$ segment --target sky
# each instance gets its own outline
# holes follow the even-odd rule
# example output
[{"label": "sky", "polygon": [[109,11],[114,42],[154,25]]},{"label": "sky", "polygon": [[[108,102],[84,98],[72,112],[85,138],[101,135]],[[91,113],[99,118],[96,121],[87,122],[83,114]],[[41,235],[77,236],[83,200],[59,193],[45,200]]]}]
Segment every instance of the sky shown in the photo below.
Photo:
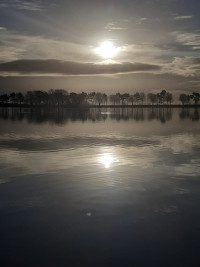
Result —
[{"label": "sky", "polygon": [[5,93],[13,91],[44,90],[60,88],[76,92],[102,91],[108,94],[120,92],[127,92],[131,93],[142,91],[146,93],[160,91],[164,89],[173,93],[200,91],[200,0],[194,0],[95,0],[41,0],[35,1],[13,0],[0,0],[0,93]]}]

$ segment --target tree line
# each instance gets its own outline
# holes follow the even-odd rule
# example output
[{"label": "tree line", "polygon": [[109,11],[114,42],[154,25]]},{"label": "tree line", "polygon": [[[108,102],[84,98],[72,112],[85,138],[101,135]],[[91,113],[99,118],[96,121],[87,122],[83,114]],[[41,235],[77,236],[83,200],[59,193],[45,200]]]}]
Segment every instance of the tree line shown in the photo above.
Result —
[{"label": "tree line", "polygon": [[194,92],[191,94],[186,95],[188,94],[180,94],[179,100],[181,101],[183,105],[188,104],[190,104],[191,100],[193,101],[195,105],[198,105],[200,98],[200,94],[196,92]]},{"label": "tree line", "polygon": [[[122,94],[120,93],[113,94],[108,96],[107,94],[98,92],[84,93],[86,92],[78,93],[73,92],[69,93],[63,89],[50,89],[48,92],[39,90],[29,91],[24,94],[20,92],[13,92],[9,94],[4,94],[0,95],[0,102],[2,105],[9,104],[16,105],[16,104],[21,106],[23,104],[33,106],[96,106],[107,105],[108,102],[113,105],[119,105],[123,106],[132,105],[130,106],[147,104],[156,105],[171,105],[173,101],[173,94],[164,90],[158,93],[150,93],[146,94],[142,92],[137,92],[133,94],[125,93]],[[179,99],[183,105],[187,105],[192,104],[198,105],[200,98],[200,94],[194,91],[191,95],[184,94],[180,94]]]}]

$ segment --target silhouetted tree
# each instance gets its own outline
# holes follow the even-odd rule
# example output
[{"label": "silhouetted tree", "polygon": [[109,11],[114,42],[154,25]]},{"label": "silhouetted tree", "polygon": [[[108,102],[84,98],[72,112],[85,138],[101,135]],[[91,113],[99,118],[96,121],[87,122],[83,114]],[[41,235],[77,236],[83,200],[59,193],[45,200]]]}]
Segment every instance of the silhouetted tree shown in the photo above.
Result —
[{"label": "silhouetted tree", "polygon": [[128,101],[130,94],[129,93],[125,93],[124,95],[123,93],[124,100],[126,101],[126,105],[128,105]]},{"label": "silhouetted tree", "polygon": [[129,96],[129,94],[128,93],[124,93],[124,94],[117,93],[117,94],[119,97],[121,101],[121,104],[124,105],[125,100],[127,105],[128,102]]},{"label": "silhouetted tree", "polygon": [[134,95],[130,95],[128,99],[128,100],[132,105],[133,107],[133,104],[135,100],[135,99]]},{"label": "silhouetted tree", "polygon": [[0,102],[3,103],[8,103],[9,99],[9,96],[6,94],[4,94],[0,96]]},{"label": "silhouetted tree", "polygon": [[120,101],[120,98],[118,94],[114,94],[116,95],[110,95],[109,98],[110,102],[114,104],[114,106],[117,102],[119,105]]},{"label": "silhouetted tree", "polygon": [[77,105],[78,103],[78,96],[75,92],[71,92],[69,95],[69,100],[72,105]]},{"label": "silhouetted tree", "polygon": [[87,104],[87,99],[88,95],[84,92],[78,94],[74,92],[73,92],[69,94],[69,101],[71,105],[79,106],[79,107]]},{"label": "silhouetted tree", "polygon": [[137,105],[138,105],[141,99],[140,100],[140,95],[137,91],[134,95],[135,101]]},{"label": "silhouetted tree", "polygon": [[146,98],[145,94],[142,92],[140,94],[140,99],[142,103],[142,106]]},{"label": "silhouetted tree", "polygon": [[79,97],[79,101],[78,101],[80,106],[88,104],[87,103],[87,93],[83,92],[81,94],[80,92],[78,99]]},{"label": "silhouetted tree", "polygon": [[167,92],[165,96],[165,99],[168,105],[170,102],[170,106],[171,105],[173,98],[172,94],[168,92]]},{"label": "silhouetted tree", "polygon": [[161,92],[157,94],[157,100],[159,104],[164,104],[165,100],[166,92],[166,90],[162,90]]},{"label": "silhouetted tree", "polygon": [[152,93],[149,93],[147,96],[150,101],[151,101],[152,105],[156,103],[157,99],[157,95]]},{"label": "silhouetted tree", "polygon": [[57,105],[59,106],[64,104],[67,103],[68,99],[68,92],[66,90],[62,89],[50,89],[49,92],[50,100],[52,104]]},{"label": "silhouetted tree", "polygon": [[120,101],[119,100],[119,105],[121,100],[121,95],[122,94],[118,93],[116,94]]},{"label": "silhouetted tree", "polygon": [[16,98],[18,103],[20,103],[20,106],[21,104],[24,100],[24,95],[20,92],[16,94]]},{"label": "silhouetted tree", "polygon": [[190,100],[190,96],[185,94],[180,94],[179,99],[182,103],[184,106],[184,104],[188,104]]},{"label": "silhouetted tree", "polygon": [[109,101],[115,105],[116,101],[115,99],[115,95],[110,95],[109,97]]},{"label": "silhouetted tree", "polygon": [[[107,106],[108,96],[104,93],[96,92],[88,93],[88,94],[84,92],[80,93],[71,92],[69,95],[65,89],[50,89],[48,92],[39,90],[32,91],[28,91],[25,96],[20,92],[16,93],[12,92],[9,96],[5,94],[0,96],[0,103],[12,102],[12,104],[16,103],[20,103],[24,102],[30,105],[38,105],[36,106],[45,105],[56,105],[54,106],[66,105],[79,106],[91,104],[96,104],[100,106],[103,104]],[[146,96],[143,92],[136,92],[133,96],[128,93],[124,93],[122,94],[118,93],[114,95],[109,95],[109,101],[115,105],[118,103],[122,105],[129,105],[130,102],[132,105],[144,104]],[[163,90],[157,94],[153,93],[149,93],[147,96],[148,99],[153,106],[157,101],[157,104],[163,104],[167,101],[167,104],[171,104],[173,100],[173,95],[165,90]],[[198,105],[200,98],[200,93],[194,92],[190,95],[184,94],[180,94],[179,99],[183,105],[189,104],[191,99],[192,99],[195,105]]]},{"label": "silhouetted tree", "polygon": [[191,96],[191,99],[194,101],[195,105],[198,105],[199,99],[200,101],[200,94],[196,92],[193,92]]},{"label": "silhouetted tree", "polygon": [[95,100],[95,94],[97,93],[93,92],[92,93],[88,93],[87,98],[88,103],[90,104],[94,104]]},{"label": "silhouetted tree", "polygon": [[34,101],[36,105],[40,105],[44,103],[45,101],[45,92],[38,90],[37,90],[33,92],[34,96]]},{"label": "silhouetted tree", "polygon": [[99,106],[99,108],[104,99],[104,94],[99,92],[98,91],[95,95],[95,100],[98,104]]},{"label": "silhouetted tree", "polygon": [[10,99],[13,105],[14,101],[15,103],[16,98],[16,94],[17,93],[13,92],[11,93],[10,94]]},{"label": "silhouetted tree", "polygon": [[34,95],[33,91],[28,91],[25,96],[25,99],[24,99],[26,103],[32,106],[34,103]]},{"label": "silhouetted tree", "polygon": [[103,96],[103,104],[106,105],[107,105],[108,96],[104,93]]}]

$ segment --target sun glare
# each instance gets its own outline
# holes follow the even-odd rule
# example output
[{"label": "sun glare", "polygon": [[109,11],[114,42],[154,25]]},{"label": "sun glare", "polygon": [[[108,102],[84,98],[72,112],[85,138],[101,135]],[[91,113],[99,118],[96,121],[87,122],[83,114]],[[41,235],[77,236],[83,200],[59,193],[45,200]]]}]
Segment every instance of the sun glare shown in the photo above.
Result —
[{"label": "sun glare", "polygon": [[110,168],[112,163],[115,161],[113,157],[114,156],[112,156],[108,154],[106,154],[102,155],[99,159],[99,162],[103,164],[105,168]]},{"label": "sun glare", "polygon": [[109,59],[115,57],[118,52],[119,48],[115,47],[112,42],[108,41],[104,41],[106,42],[102,42],[99,47],[96,48],[96,53],[100,56],[104,58],[105,58]]}]

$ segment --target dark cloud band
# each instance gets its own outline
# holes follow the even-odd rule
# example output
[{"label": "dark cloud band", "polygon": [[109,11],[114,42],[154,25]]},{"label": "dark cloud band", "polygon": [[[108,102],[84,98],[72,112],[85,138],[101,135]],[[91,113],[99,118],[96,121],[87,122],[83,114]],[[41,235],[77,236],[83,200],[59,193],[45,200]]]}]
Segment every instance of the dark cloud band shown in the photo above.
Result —
[{"label": "dark cloud band", "polygon": [[16,60],[16,61],[0,63],[0,72],[25,74],[52,74],[75,75],[86,75],[109,74],[123,73],[136,72],[142,72],[160,70],[160,66],[156,65],[137,63],[130,63],[128,62],[112,64],[105,64],[83,63],[74,62],[55,60]]}]

